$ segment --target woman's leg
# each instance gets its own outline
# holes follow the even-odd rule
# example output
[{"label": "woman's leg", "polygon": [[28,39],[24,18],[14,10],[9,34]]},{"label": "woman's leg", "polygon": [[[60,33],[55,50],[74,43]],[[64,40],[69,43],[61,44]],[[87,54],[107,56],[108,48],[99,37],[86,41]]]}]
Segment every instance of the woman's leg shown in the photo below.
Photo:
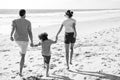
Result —
[{"label": "woman's leg", "polygon": [[67,69],[69,69],[69,44],[65,44],[66,57]]},{"label": "woman's leg", "polygon": [[70,57],[70,64],[72,64],[72,60],[74,49],[73,51],[74,43],[71,43],[71,45],[70,50],[71,48]]}]

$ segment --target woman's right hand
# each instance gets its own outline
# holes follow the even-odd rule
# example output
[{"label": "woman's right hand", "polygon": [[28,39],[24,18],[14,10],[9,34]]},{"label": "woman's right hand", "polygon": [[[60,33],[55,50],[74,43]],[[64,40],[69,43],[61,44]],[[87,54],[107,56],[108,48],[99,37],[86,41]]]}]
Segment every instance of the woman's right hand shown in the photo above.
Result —
[{"label": "woman's right hand", "polygon": [[11,39],[9,40],[14,41],[14,38],[12,37],[9,38]]}]

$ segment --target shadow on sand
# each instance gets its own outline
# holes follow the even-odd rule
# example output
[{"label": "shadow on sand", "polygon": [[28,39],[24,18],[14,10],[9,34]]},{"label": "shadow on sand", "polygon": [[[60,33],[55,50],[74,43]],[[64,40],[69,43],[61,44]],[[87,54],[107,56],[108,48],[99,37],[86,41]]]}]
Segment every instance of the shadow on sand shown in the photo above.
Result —
[{"label": "shadow on sand", "polygon": [[120,76],[118,76],[110,74],[103,73],[97,72],[85,71],[81,71],[77,72],[75,71],[69,70],[70,72],[78,74],[87,75],[88,75],[100,78],[104,79],[113,80],[120,80]]},{"label": "shadow on sand", "polygon": [[40,77],[32,76],[25,78],[27,79],[23,78],[23,80],[74,80],[69,78],[70,77],[59,75],[51,75],[53,76],[45,77]]},{"label": "shadow on sand", "polygon": [[69,78],[69,77],[61,75],[51,75],[53,76],[48,76],[54,79],[52,80],[74,80]]}]

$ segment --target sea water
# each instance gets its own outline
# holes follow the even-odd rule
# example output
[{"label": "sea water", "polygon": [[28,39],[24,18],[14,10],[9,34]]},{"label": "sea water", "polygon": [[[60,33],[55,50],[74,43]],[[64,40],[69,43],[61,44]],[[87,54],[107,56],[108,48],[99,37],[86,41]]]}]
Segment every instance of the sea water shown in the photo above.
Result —
[{"label": "sea water", "polygon": [[[112,26],[114,27],[114,25],[108,26],[103,25],[104,24],[108,23],[106,24],[108,24],[112,22],[115,24],[118,24],[120,21],[120,10],[102,10],[98,11],[74,11],[74,15],[73,18],[75,18],[77,22],[77,24],[80,24],[76,26],[79,28],[82,28],[80,29],[82,33],[83,31],[83,33],[86,32],[96,31],[96,29],[100,30],[101,29],[107,28],[108,27],[108,28]],[[58,12],[54,13],[50,12],[52,13],[46,12],[48,13],[27,13],[26,18],[26,19],[30,20],[32,24],[32,28],[36,28],[40,27],[38,28],[46,27],[54,25],[61,25],[62,23],[66,18],[64,15],[65,15],[65,12]],[[19,15],[17,14],[0,14],[0,34],[6,34],[4,35],[8,34],[6,35],[10,34],[12,26],[10,25],[12,25],[12,21],[15,19],[19,18]],[[102,21],[102,20],[105,22],[102,22],[103,27],[99,26],[100,25],[102,24],[100,22],[95,24],[93,24],[94,22],[98,21]],[[103,20],[107,20],[106,22]],[[91,23],[92,21],[92,25],[91,25],[90,21]],[[88,26],[89,24],[90,23],[90,26]],[[116,22],[118,23],[115,23]]]}]

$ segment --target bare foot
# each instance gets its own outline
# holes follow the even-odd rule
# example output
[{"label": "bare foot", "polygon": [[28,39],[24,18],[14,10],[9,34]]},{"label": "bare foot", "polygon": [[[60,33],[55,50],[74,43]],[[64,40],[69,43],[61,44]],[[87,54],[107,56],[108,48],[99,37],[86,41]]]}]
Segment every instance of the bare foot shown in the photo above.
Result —
[{"label": "bare foot", "polygon": [[46,77],[49,77],[49,74],[46,74]]},{"label": "bare foot", "polygon": [[69,70],[69,66],[68,65],[67,70]]},{"label": "bare foot", "polygon": [[19,75],[20,77],[24,77],[23,76],[20,72]]},{"label": "bare foot", "polygon": [[72,65],[72,62],[69,63]]}]

